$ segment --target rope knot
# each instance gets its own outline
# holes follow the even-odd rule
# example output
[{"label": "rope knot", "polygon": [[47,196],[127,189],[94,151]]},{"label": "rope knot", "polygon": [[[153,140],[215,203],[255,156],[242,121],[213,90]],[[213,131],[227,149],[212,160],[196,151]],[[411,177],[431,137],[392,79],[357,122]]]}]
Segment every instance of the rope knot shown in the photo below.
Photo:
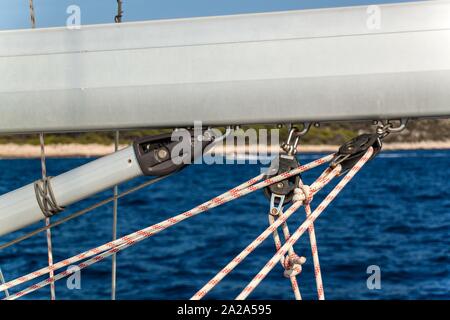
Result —
[{"label": "rope knot", "polygon": [[302,201],[303,203],[303,205],[307,205],[311,202],[313,198],[313,194],[311,191],[310,186],[306,185],[302,185],[294,189],[294,195],[293,200],[296,201]]},{"label": "rope knot", "polygon": [[298,256],[297,254],[294,254],[286,256],[283,262],[283,267],[285,268],[284,275],[284,276],[288,278],[296,276],[301,273],[302,269],[302,265],[306,262],[306,258],[302,256]]}]

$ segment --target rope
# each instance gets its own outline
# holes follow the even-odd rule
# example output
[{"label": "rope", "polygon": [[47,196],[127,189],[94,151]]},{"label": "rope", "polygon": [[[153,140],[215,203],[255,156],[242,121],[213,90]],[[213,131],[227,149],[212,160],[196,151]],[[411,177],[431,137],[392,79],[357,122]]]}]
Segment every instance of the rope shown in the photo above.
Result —
[{"label": "rope", "polygon": [[[283,223],[302,205],[303,201],[295,201],[285,212],[278,217],[274,222],[240,253],[235,258],[220,271],[203,287],[190,299],[192,300],[200,300],[227,275],[239,264],[279,227]],[[315,194],[319,191],[336,176],[339,174],[339,168],[336,168],[330,172],[327,168],[328,175],[319,181],[318,179],[310,186],[311,194]]]},{"label": "rope", "polygon": [[[39,276],[60,268],[71,263],[69,260],[74,259],[78,261],[91,257],[92,258],[78,265],[80,270],[149,237],[183,220],[252,192],[310,169],[331,160],[334,155],[330,155],[317,160],[275,177],[256,183],[265,176],[262,174],[195,208],[151,226],[138,231],[116,240],[60,262],[51,267],[47,267],[9,282],[0,286],[0,291],[5,290],[21,283],[26,282]],[[266,265],[240,294],[236,299],[245,299],[271,270],[278,261],[285,259],[284,265],[289,268],[287,276],[297,276],[301,271],[301,266],[304,262],[304,258],[290,255],[286,258],[283,258],[305,231],[310,228],[315,220],[350,180],[370,158],[374,150],[370,148],[367,152],[339,183],[325,199],[284,244]],[[283,223],[304,203],[308,204],[314,194],[318,191],[333,178],[338,175],[341,169],[340,165],[332,170],[328,169],[311,185],[309,197],[305,188],[297,189],[295,200],[292,206],[284,213],[259,237],[243,251],[244,258],[251,252],[266,238]],[[29,287],[5,299],[12,300],[50,284],[73,273],[75,271],[65,271]],[[221,279],[217,281],[212,280],[207,285],[215,286]],[[238,263],[243,260],[236,257],[231,263]],[[225,273],[228,274],[232,268]],[[302,191],[303,195],[299,195]]]},{"label": "rope", "polygon": [[[117,184],[113,190],[113,194],[114,198],[113,203],[113,213],[112,236],[113,241],[117,239],[117,222],[118,200],[118,196],[119,192]],[[112,271],[111,280],[111,299],[116,301],[116,292],[117,270],[117,263],[116,258],[117,258],[115,254],[113,254],[112,259],[112,263],[111,267]],[[115,131],[115,152],[117,152],[119,147],[119,131]]]},{"label": "rope", "polygon": [[[319,300],[325,300],[322,277],[318,252],[317,242],[315,234],[314,224],[312,224],[308,229],[310,244],[311,248],[311,252],[313,260],[315,278],[318,297]],[[305,213],[307,219],[311,214],[311,209],[310,204],[312,200],[312,196],[311,198],[304,202]],[[303,185],[303,182],[300,180],[301,185],[300,186],[301,190],[308,191],[307,185]]]},{"label": "rope", "polygon": [[[306,258],[298,256],[292,246],[289,250],[287,255],[279,261],[285,270],[284,276],[290,279],[295,298],[297,300],[302,300],[301,295],[296,276],[300,274],[302,270],[302,265],[306,262]],[[294,201],[303,201],[304,207],[309,207],[309,203],[312,201],[313,195],[310,191],[310,187],[304,184],[300,178],[299,183],[299,187],[294,190]],[[277,252],[281,247],[281,241],[278,233],[278,229],[274,229],[273,236]],[[281,226],[284,236],[286,242],[291,236],[287,222],[283,222]],[[269,212],[269,223],[273,225],[275,218],[279,216],[281,210],[277,210]],[[317,180],[320,181],[330,172],[327,168]],[[315,244],[315,234],[311,243],[312,247],[313,240]],[[315,267],[316,265],[316,259],[314,259]],[[319,294],[319,299],[323,298]],[[320,270],[320,264],[317,269]],[[318,293],[319,292],[319,285],[318,288]],[[321,277],[320,282],[321,284]]]},{"label": "rope", "polygon": [[[73,257],[57,263],[51,269],[55,270],[87,258],[94,257],[77,266],[82,269],[134,244],[154,235],[186,219],[240,197],[260,189],[277,182],[311,169],[329,161],[333,158],[333,153],[290,171],[269,179],[256,183],[264,177],[264,173],[232,189],[225,193],[202,204],[190,210],[156,224],[135,232],[123,237],[82,253]],[[15,299],[28,293],[36,290],[73,273],[73,271],[65,271],[53,277],[49,278],[9,297],[11,299]],[[0,286],[0,290],[13,287],[43,275],[49,273],[49,266],[11,281],[5,284]]]},{"label": "rope", "polygon": [[[373,149],[371,146],[366,153],[348,172],[329,194],[298,228],[287,242],[277,252],[252,280],[242,291],[236,298],[238,300],[246,299],[250,293],[254,290],[286,253],[298,240],[313,223],[318,217],[335,198],[346,185],[362,167],[370,158],[373,153]],[[341,166],[339,164],[336,168],[340,170]]]},{"label": "rope", "polygon": [[[296,276],[299,273],[286,276],[290,279],[291,284],[294,294],[295,300],[300,300],[302,299],[301,295]],[[269,221],[269,225],[272,225],[282,212],[282,206],[284,199],[280,200],[280,208],[272,208],[269,212],[268,217]],[[281,242],[280,237],[278,233],[278,229],[274,229],[273,235],[275,246],[277,250],[281,247]],[[290,232],[286,221],[281,224],[281,225],[286,242],[290,236]],[[293,248],[291,248],[287,257],[282,259],[281,263],[284,268],[285,266],[284,262],[288,263],[289,256],[298,257],[295,252]],[[290,269],[291,265],[286,265],[286,269]]]},{"label": "rope", "polygon": [[[293,289],[296,300],[300,300],[301,296],[296,277],[296,275],[300,274],[302,270],[302,265],[306,262],[306,258],[298,256],[294,251],[293,247],[290,247],[288,251],[288,255],[280,260],[282,265],[285,270],[284,275],[291,279],[292,289]],[[315,274],[317,290],[319,300],[325,300],[321,274],[317,248],[317,244],[313,225],[309,228],[310,242],[312,252]],[[306,212],[310,211],[310,204],[313,198],[309,185],[304,185],[301,177],[299,180],[299,187],[294,190],[294,201],[302,201]],[[282,226],[285,241],[288,241],[291,236],[286,221]],[[279,238],[277,230],[274,231],[274,238],[277,251],[281,248],[281,242]],[[329,167],[320,175],[317,181],[322,181],[329,173],[331,169]],[[277,238],[275,240],[275,233]]]},{"label": "rope", "polygon": [[[208,210],[208,203],[211,203],[214,199],[175,217],[170,218],[159,223],[133,233],[99,247],[90,250],[73,257],[60,262],[54,265],[53,268],[55,270],[65,266],[70,265],[83,259],[94,256],[94,257],[78,265],[79,270],[83,269],[88,266],[100,261],[134,244],[159,232],[176,223],[176,220],[182,221],[188,217],[192,216],[195,209],[204,211]],[[74,272],[69,270],[60,273],[37,284],[27,288],[7,298],[13,300],[19,297],[34,291],[53,282],[68,276]],[[0,287],[0,291],[3,287],[10,288],[33,279],[49,272],[47,267],[34,272],[9,282]],[[226,197],[241,189],[254,184],[258,179],[260,180],[264,175],[262,174],[223,194],[219,197]],[[215,204],[211,204],[211,208],[218,205],[219,201]],[[185,215],[189,212],[192,212],[192,215]],[[166,225],[166,227],[161,226]]]},{"label": "rope", "polygon": [[[40,187],[38,183],[35,183],[35,188],[38,201],[39,205],[43,209],[42,211],[46,217],[45,220],[45,225],[48,227],[50,224],[50,216],[54,214],[56,210],[60,211],[63,209],[57,205],[52,189],[50,185],[50,181],[47,175],[45,156],[45,146],[44,135],[42,132],[39,136],[40,140],[41,154],[41,162],[42,180],[43,188]],[[53,265],[53,252],[52,248],[51,227],[46,230],[47,249],[48,257],[48,265],[50,269]],[[50,289],[51,300],[56,300],[55,285],[56,284],[52,283]],[[50,270],[49,276],[51,277],[55,276],[53,270]],[[50,199],[48,198],[50,193]]]}]

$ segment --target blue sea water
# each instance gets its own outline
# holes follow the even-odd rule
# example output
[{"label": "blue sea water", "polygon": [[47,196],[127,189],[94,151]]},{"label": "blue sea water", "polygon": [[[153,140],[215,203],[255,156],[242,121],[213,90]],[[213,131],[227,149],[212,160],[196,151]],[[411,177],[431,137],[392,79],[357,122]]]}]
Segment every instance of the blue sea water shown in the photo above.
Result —
[{"label": "blue sea water", "polygon": [[[450,151],[409,151],[405,152],[384,152],[368,164],[315,223],[326,297],[330,299],[450,299]],[[117,299],[188,299],[192,295],[267,227],[268,201],[260,191],[233,202],[226,204],[181,223],[118,254]],[[159,183],[120,200],[118,220],[119,235],[124,235],[160,221],[197,205],[258,174],[260,169],[258,165],[243,164],[239,165],[194,165]],[[53,229],[54,259],[58,261],[108,241],[111,237],[112,206],[108,205]],[[45,236],[43,233],[0,252],[0,264],[7,281],[45,266],[47,261]],[[273,241],[269,238],[209,294],[206,298],[231,299],[237,295],[275,252]],[[57,299],[110,299],[111,263],[109,259],[81,271],[81,290],[68,290],[65,279],[58,282],[56,287]],[[4,193],[40,178],[40,164],[38,160],[0,160],[0,194]],[[293,299],[288,279],[284,278],[281,267],[277,266],[249,298],[258,299]],[[316,299],[312,262],[307,235],[296,246],[296,251],[308,258],[299,280],[304,299]],[[93,159],[48,159],[48,174],[57,175]],[[381,271],[381,290],[367,289],[367,268],[371,265],[378,265]],[[62,216],[82,208],[111,195],[111,190],[70,207]],[[26,297],[28,299],[48,299],[50,290],[46,287]],[[300,211],[290,219],[291,229],[299,225],[305,214]],[[317,169],[303,175],[305,183],[310,183],[321,172]],[[309,154],[300,156],[301,162],[308,162],[321,155]],[[23,233],[23,231],[0,238],[4,243]],[[313,207],[323,198],[329,187],[314,198]],[[146,179],[142,178],[120,187],[121,191]]]}]

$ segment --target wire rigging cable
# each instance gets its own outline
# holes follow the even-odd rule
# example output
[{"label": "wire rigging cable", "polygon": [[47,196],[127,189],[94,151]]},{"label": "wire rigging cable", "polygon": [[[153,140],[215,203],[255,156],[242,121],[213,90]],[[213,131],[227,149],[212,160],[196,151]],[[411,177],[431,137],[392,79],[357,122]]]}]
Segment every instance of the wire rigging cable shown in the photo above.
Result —
[{"label": "wire rigging cable", "polygon": [[[40,132],[39,138],[40,142],[41,156],[40,161],[41,159],[42,182],[35,182],[35,189],[38,203],[43,212],[46,217],[45,220],[46,232],[48,263],[49,268],[52,268],[53,264],[53,251],[51,231],[50,224],[50,217],[55,213],[59,212],[63,210],[63,208],[58,206],[54,197],[50,182],[51,178],[47,176],[46,162],[45,153],[45,147],[44,134]],[[50,289],[51,300],[56,300],[55,284],[51,282]],[[53,269],[50,269],[50,278],[54,275]]]},{"label": "wire rigging cable", "polygon": [[[113,189],[113,198],[114,196],[113,205],[113,210],[112,233],[112,239],[113,241],[117,239],[117,224],[118,202],[118,198],[119,190],[117,184]],[[111,299],[114,300],[116,299],[116,292],[117,270],[117,264],[116,257],[115,253],[112,257],[111,274]],[[116,153],[119,148],[119,141],[120,135],[119,130],[115,132],[114,147]]]},{"label": "wire rigging cable", "polygon": [[29,0],[30,19],[31,21],[31,27],[34,28],[36,27],[36,23],[34,7],[33,0]]}]

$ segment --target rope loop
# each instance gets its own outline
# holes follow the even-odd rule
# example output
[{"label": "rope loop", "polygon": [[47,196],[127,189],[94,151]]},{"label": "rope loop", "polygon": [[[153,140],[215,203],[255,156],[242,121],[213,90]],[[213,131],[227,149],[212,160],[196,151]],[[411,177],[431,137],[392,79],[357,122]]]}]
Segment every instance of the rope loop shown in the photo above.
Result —
[{"label": "rope loop", "polygon": [[54,194],[51,184],[51,177],[44,177],[34,183],[34,187],[37,201],[40,208],[45,217],[50,217],[58,213],[62,212],[65,208],[58,205],[56,200]]},{"label": "rope loop", "polygon": [[313,192],[311,192],[311,190],[310,186],[306,185],[300,185],[298,188],[294,189],[294,195],[293,200],[296,201],[302,201],[303,203],[303,205],[307,205],[312,201],[313,197]]}]

